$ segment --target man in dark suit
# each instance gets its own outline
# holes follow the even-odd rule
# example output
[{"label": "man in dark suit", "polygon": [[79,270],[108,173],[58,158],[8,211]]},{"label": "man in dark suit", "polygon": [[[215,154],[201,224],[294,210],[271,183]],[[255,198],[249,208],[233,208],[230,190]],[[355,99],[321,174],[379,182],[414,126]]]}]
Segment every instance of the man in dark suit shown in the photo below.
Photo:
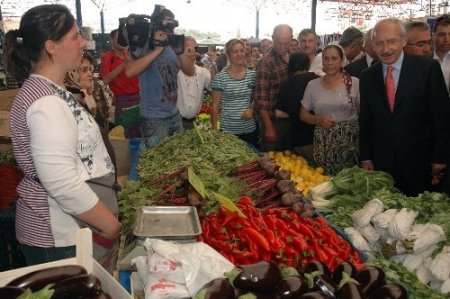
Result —
[{"label": "man in dark suit", "polygon": [[432,173],[439,173],[445,168],[449,150],[450,124],[450,101],[446,88],[443,76],[438,62],[429,58],[406,54],[403,49],[407,42],[404,26],[400,20],[391,18],[379,21],[374,28],[373,37],[374,48],[381,62],[370,67],[361,73],[360,84],[360,96],[361,100],[360,115],[360,156],[363,168],[386,171],[394,177],[396,186],[407,195],[413,196],[430,189]]},{"label": "man in dark suit", "polygon": [[347,64],[344,68],[351,76],[359,78],[362,71],[372,64],[376,62],[377,55],[373,49],[372,40],[372,28],[365,33],[364,38],[364,52],[366,53],[349,64]]}]

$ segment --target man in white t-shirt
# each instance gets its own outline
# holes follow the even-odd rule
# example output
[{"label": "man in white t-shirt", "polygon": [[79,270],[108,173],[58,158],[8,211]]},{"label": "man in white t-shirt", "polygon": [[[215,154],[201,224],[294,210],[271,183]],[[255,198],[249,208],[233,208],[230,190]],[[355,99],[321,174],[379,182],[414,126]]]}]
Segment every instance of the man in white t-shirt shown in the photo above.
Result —
[{"label": "man in white t-shirt", "polygon": [[184,52],[190,59],[195,68],[195,72],[193,76],[188,76],[180,69],[177,74],[178,90],[177,106],[182,117],[183,129],[185,130],[193,128],[193,122],[201,107],[203,97],[204,89],[209,87],[213,74],[208,69],[195,65],[196,59],[198,54],[196,51],[197,42],[193,37],[187,36],[185,38]]},{"label": "man in white t-shirt", "polygon": [[304,53],[309,56],[310,61],[310,65],[309,72],[313,72],[320,76],[324,75],[322,68],[322,53],[316,54],[317,48],[317,37],[316,33],[312,29],[306,28],[299,33],[298,38],[300,48],[300,52]]},{"label": "man in white t-shirt", "polygon": [[449,91],[450,83],[450,14],[444,14],[436,19],[436,23],[434,27],[434,46],[435,50],[434,53],[433,58],[439,61],[444,77],[447,88]]}]

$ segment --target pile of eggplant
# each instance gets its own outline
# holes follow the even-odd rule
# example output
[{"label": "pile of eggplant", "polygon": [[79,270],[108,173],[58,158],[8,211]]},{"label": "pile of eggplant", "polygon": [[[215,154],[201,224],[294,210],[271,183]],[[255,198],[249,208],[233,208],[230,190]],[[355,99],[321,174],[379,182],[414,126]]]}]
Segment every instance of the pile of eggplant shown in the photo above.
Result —
[{"label": "pile of eggplant", "polygon": [[407,289],[400,284],[386,284],[384,272],[380,268],[373,266],[367,266],[359,271],[351,264],[347,262],[342,263],[332,272],[322,262],[312,262],[298,268],[288,267],[280,268],[272,262],[263,261],[255,264],[243,265],[225,274],[226,277],[213,280],[206,285],[192,298],[195,299],[322,299],[408,299]]},{"label": "pile of eggplant", "polygon": [[69,298],[74,299],[111,299],[110,295],[102,291],[100,280],[92,274],[88,274],[84,267],[76,265],[67,265],[63,266],[52,267],[31,272],[17,278],[11,281],[3,287],[0,287],[0,299],[29,299],[34,298],[57,299]]}]

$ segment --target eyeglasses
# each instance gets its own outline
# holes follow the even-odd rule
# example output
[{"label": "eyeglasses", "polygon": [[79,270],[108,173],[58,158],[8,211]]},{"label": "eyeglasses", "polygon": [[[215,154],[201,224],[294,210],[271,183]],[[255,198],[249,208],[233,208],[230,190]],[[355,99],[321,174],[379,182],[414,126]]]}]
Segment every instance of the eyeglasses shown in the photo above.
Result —
[{"label": "eyeglasses", "polygon": [[408,45],[415,46],[421,48],[422,48],[427,45],[430,46],[432,45],[432,41],[431,39],[427,41],[420,41],[416,43],[407,43]]},{"label": "eyeglasses", "polygon": [[80,71],[84,73],[87,73],[88,71],[92,73],[94,72],[94,68],[91,66],[87,66],[79,68]]}]

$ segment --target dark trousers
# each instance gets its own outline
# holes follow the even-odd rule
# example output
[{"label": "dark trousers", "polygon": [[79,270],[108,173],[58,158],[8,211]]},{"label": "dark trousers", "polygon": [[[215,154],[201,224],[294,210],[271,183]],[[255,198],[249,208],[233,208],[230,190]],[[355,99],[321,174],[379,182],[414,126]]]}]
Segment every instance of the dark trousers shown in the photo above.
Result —
[{"label": "dark trousers", "polygon": [[258,133],[255,129],[255,131],[250,133],[240,134],[236,135],[237,137],[246,142],[251,144],[252,145],[256,148],[258,148]]},{"label": "dark trousers", "polygon": [[56,247],[46,248],[31,246],[20,244],[22,252],[25,258],[27,265],[28,266],[45,263],[49,262],[68,258],[75,257],[76,253],[76,246],[62,247]]},{"label": "dark trousers", "polygon": [[264,129],[265,131],[264,125],[262,121],[260,121],[261,143],[261,151],[265,152],[272,151],[277,151],[292,150],[291,131],[291,122],[289,118],[277,118],[273,117],[272,120],[274,126],[277,133],[278,139],[273,142],[270,142],[264,139]]}]

